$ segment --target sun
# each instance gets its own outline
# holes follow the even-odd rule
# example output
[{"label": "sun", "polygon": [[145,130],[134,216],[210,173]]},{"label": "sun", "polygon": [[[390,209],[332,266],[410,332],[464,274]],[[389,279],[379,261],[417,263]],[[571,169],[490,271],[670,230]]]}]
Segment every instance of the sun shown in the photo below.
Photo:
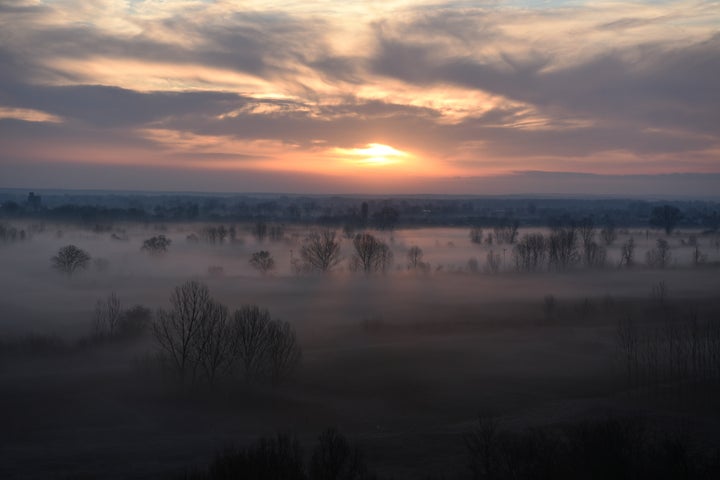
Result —
[{"label": "sun", "polygon": [[341,155],[350,162],[358,166],[373,167],[382,167],[399,164],[412,155],[387,145],[376,143],[369,143],[363,148],[357,148],[345,149],[339,148],[335,149],[336,153]]}]

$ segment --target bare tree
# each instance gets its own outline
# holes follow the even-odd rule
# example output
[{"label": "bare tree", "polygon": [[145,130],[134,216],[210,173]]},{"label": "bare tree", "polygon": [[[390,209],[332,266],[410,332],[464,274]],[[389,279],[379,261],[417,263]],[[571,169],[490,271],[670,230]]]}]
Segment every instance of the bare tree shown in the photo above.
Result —
[{"label": "bare tree", "polygon": [[548,257],[550,267],[559,270],[565,270],[576,264],[580,258],[577,246],[577,234],[573,225],[565,228],[558,228],[549,235],[548,242]]},{"label": "bare tree", "polygon": [[209,243],[214,244],[219,243],[223,243],[231,231],[223,225],[216,226],[214,225],[210,225],[203,228],[200,232],[200,237]]},{"label": "bare tree", "polygon": [[502,440],[502,436],[499,430],[497,421],[493,419],[489,418],[480,417],[477,424],[473,426],[472,430],[463,435],[463,439],[466,447],[470,455],[470,467],[473,479],[485,479],[502,478],[503,461],[501,452]]},{"label": "bare tree", "polygon": [[630,237],[621,247],[621,254],[620,267],[631,268],[634,264],[634,251],[635,247],[634,238]]},{"label": "bare tree", "polygon": [[311,456],[309,467],[309,478],[320,480],[349,479],[362,480],[369,480],[378,477],[369,472],[360,450],[349,442],[341,433],[334,429],[328,429],[319,436],[318,443]]},{"label": "bare tree", "polygon": [[669,265],[671,257],[669,243],[664,239],[657,239],[656,247],[650,250],[646,254],[646,261],[648,266],[655,268],[664,268]]},{"label": "bare tree", "polygon": [[602,240],[607,247],[613,244],[617,238],[617,232],[615,226],[612,222],[607,222],[600,231],[600,235]]},{"label": "bare tree", "polygon": [[253,227],[252,233],[256,238],[258,242],[263,242],[267,236],[268,232],[268,227],[266,223],[262,221],[257,221]]},{"label": "bare tree", "polygon": [[367,274],[378,272],[385,272],[392,264],[393,255],[388,245],[368,233],[363,233],[356,235],[353,241],[353,245],[355,249],[355,253],[351,259],[350,268],[354,271],[361,271]]},{"label": "bare tree", "polygon": [[513,255],[517,270],[526,272],[535,271],[541,268],[545,261],[546,253],[546,242],[544,237],[541,233],[525,234],[520,241],[513,247]]},{"label": "bare tree", "polygon": [[270,240],[275,242],[279,242],[284,238],[285,234],[285,229],[283,225],[274,224],[276,225],[270,225],[268,229],[268,235]]},{"label": "bare tree", "polygon": [[420,268],[423,261],[423,250],[418,246],[411,246],[407,253],[407,269],[414,270]]},{"label": "bare tree", "polygon": [[501,265],[502,261],[500,254],[494,253],[491,249],[486,256],[486,261],[485,270],[489,273],[496,274],[500,272]]},{"label": "bare tree", "polygon": [[202,325],[211,313],[214,306],[206,286],[196,281],[190,281],[174,289],[170,299],[171,307],[170,311],[159,310],[153,325],[154,336],[161,349],[164,358],[178,375],[181,382],[191,381],[195,381],[197,364],[195,355]]},{"label": "bare tree", "polygon": [[235,356],[241,364],[244,377],[248,381],[254,380],[262,374],[263,364],[267,348],[267,337],[268,325],[271,319],[268,309],[261,309],[255,305],[245,305],[234,312],[232,326],[234,339]]},{"label": "bare tree", "polygon": [[301,349],[296,339],[295,333],[289,323],[278,320],[272,320],[267,309],[262,309],[254,305],[245,305],[234,312],[232,329],[234,340],[234,350],[236,359],[240,362],[245,380],[249,382],[267,378],[277,383],[292,373],[300,361],[301,357]]},{"label": "bare tree", "polygon": [[68,245],[59,249],[56,255],[51,258],[52,266],[57,270],[68,275],[72,275],[75,271],[86,269],[91,259],[90,255],[85,251],[73,245]]},{"label": "bare tree", "polygon": [[605,266],[607,256],[607,252],[606,248],[598,244],[594,240],[584,244],[583,255],[584,264],[589,268],[601,268]]},{"label": "bare tree", "polygon": [[480,227],[475,227],[470,230],[469,236],[472,243],[478,244],[482,244],[483,242],[483,231]]},{"label": "bare tree", "polygon": [[142,245],[141,250],[151,254],[152,255],[161,255],[167,252],[167,250],[172,241],[163,235],[158,235],[145,240]]},{"label": "bare tree", "polygon": [[98,300],[96,303],[93,322],[93,336],[98,339],[107,338],[112,338],[118,333],[120,321],[122,317],[121,303],[114,291],[107,298]]},{"label": "bare tree", "polygon": [[317,231],[312,231],[305,239],[300,250],[300,255],[308,271],[315,272],[324,273],[328,272],[340,262],[340,241],[335,231],[328,229]]},{"label": "bare tree", "polygon": [[289,323],[279,320],[275,320],[268,323],[267,334],[267,355],[270,378],[273,383],[277,383],[291,375],[301,360],[302,355],[301,350],[296,338],[296,335]]},{"label": "bare tree", "polygon": [[519,224],[518,220],[512,220],[506,217],[493,227],[493,231],[496,243],[501,244],[505,243],[512,244],[515,242],[518,234]]},{"label": "bare tree", "polygon": [[707,255],[701,252],[697,243],[693,246],[692,258],[693,266],[697,266],[705,264],[707,261]]},{"label": "bare tree", "polygon": [[596,231],[595,223],[592,217],[586,217],[578,222],[578,228],[583,245],[584,249],[587,249],[587,246],[594,242],[594,239]]},{"label": "bare tree", "polygon": [[209,384],[213,385],[218,375],[228,372],[234,360],[234,336],[231,334],[227,308],[221,304],[211,301],[197,331],[197,340],[191,343],[193,359],[202,369],[203,373]]},{"label": "bare tree", "polygon": [[264,275],[274,270],[275,268],[275,261],[272,256],[268,251],[262,250],[263,251],[254,252],[251,256],[249,262],[251,266],[260,272]]},{"label": "bare tree", "polygon": [[631,317],[629,316],[618,321],[617,332],[617,340],[621,355],[625,361],[628,381],[631,386],[636,379],[638,366],[639,362],[638,357],[639,338],[637,329]]}]

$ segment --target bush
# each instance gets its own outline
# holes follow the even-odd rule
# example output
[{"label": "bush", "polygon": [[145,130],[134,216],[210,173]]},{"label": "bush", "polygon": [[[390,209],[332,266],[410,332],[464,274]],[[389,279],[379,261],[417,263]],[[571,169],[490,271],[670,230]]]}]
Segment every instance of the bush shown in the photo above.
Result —
[{"label": "bush", "polygon": [[171,244],[171,240],[167,238],[163,235],[158,235],[145,240],[142,245],[141,250],[146,252],[152,255],[161,255],[167,252],[168,248]]}]

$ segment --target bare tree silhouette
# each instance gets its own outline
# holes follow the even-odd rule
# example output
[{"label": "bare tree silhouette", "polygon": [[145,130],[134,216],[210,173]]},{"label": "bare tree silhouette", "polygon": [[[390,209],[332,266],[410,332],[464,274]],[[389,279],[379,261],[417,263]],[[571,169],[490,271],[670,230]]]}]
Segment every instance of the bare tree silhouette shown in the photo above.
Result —
[{"label": "bare tree silhouette", "polygon": [[648,266],[655,268],[666,268],[669,264],[671,259],[670,246],[666,239],[659,238],[656,243],[656,247],[646,252],[646,262]]},{"label": "bare tree silhouette", "polygon": [[201,334],[202,324],[212,312],[215,307],[212,301],[207,286],[196,281],[190,281],[174,289],[170,299],[171,307],[170,311],[159,310],[153,326],[154,337],[160,346],[164,358],[177,374],[182,384],[189,380],[194,383],[197,367],[197,343]]},{"label": "bare tree silhouette", "polygon": [[621,247],[621,254],[620,267],[631,268],[634,264],[634,251],[635,247],[634,238],[630,237]]},{"label": "bare tree silhouette", "polygon": [[513,256],[515,261],[517,271],[529,272],[539,270],[543,265],[545,261],[547,243],[544,236],[539,233],[533,233],[531,234],[525,234],[517,244],[513,248]]},{"label": "bare tree silhouette", "polygon": [[335,231],[328,229],[310,232],[303,242],[300,251],[300,255],[306,267],[306,270],[312,272],[327,273],[340,262],[340,241]]},{"label": "bare tree silhouette", "polygon": [[353,243],[355,253],[351,259],[350,266],[351,270],[363,272],[367,274],[378,272],[385,272],[392,264],[393,255],[388,245],[368,233],[360,233],[354,238]]},{"label": "bare tree silhouette", "polygon": [[251,381],[261,376],[264,367],[263,362],[266,354],[267,344],[266,340],[268,325],[271,319],[268,309],[261,309],[255,305],[245,305],[235,311],[233,315],[232,327],[235,340],[234,345],[236,357],[241,364],[244,377],[246,381]]},{"label": "bare tree silhouette", "polygon": [[218,375],[229,371],[234,360],[234,338],[231,334],[227,308],[219,303],[211,301],[197,331],[197,340],[191,343],[193,357],[195,362],[202,368],[205,377],[212,387]]},{"label": "bare tree silhouette", "polygon": [[283,380],[292,374],[301,360],[302,354],[300,347],[297,341],[296,335],[289,323],[278,320],[273,320],[268,324],[267,333],[267,355],[270,378],[274,384]]},{"label": "bare tree silhouette", "polygon": [[413,270],[420,268],[423,261],[423,251],[420,247],[416,246],[412,246],[408,249],[407,256],[407,265],[408,269]]},{"label": "bare tree silhouette", "polygon": [[252,254],[250,259],[249,264],[264,275],[265,275],[275,269],[275,261],[272,256],[268,251],[262,250]]},{"label": "bare tree silhouette", "polygon": [[122,314],[121,304],[116,294],[113,291],[107,298],[98,300],[95,309],[93,323],[93,336],[99,339],[106,338],[110,338],[114,336],[118,333],[119,326]]},{"label": "bare tree silhouette", "polygon": [[145,240],[142,245],[141,250],[154,255],[161,255],[167,252],[168,248],[171,244],[171,240],[167,238],[163,235],[158,235]]},{"label": "bare tree silhouette", "polygon": [[52,266],[57,270],[68,275],[72,275],[75,271],[86,269],[91,259],[90,255],[85,251],[73,245],[68,245],[59,249],[56,255],[51,258]]},{"label": "bare tree silhouette", "polygon": [[291,374],[300,362],[302,353],[294,331],[288,322],[277,320],[272,320],[267,309],[262,309],[254,305],[245,305],[234,312],[232,326],[232,334],[234,338],[234,356],[241,365],[244,377],[247,382],[261,380],[267,378],[276,384]]}]

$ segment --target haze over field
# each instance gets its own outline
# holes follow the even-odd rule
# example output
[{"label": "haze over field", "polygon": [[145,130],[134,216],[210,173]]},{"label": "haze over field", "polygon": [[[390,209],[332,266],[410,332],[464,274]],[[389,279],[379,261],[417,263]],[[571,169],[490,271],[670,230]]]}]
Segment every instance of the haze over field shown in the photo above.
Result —
[{"label": "haze over field", "polygon": [[227,0],[0,0],[0,479],[333,480],[718,480],[720,474],[720,2],[712,0],[492,0],[239,1]]},{"label": "haze over field", "polygon": [[[562,445],[544,460],[572,480],[582,473],[637,469],[645,479],[687,464],[693,478],[710,479],[716,466],[710,454],[718,447],[717,382],[720,377],[718,311],[720,240],[717,231],[688,229],[665,232],[640,226],[621,230],[586,218],[566,224],[522,228],[501,218],[484,227],[376,229],[359,221],[340,229],[309,223],[292,224],[181,222],[103,223],[47,221],[53,210],[27,210],[0,225],[0,286],[0,421],[4,426],[0,473],[5,479],[84,475],[90,478],[184,478],[224,452],[240,474],[247,471],[241,455],[256,459],[253,447],[259,437],[287,431],[303,450],[297,461],[310,480],[323,479],[314,460],[326,446],[313,446],[318,433],[329,426],[338,427],[364,455],[361,479],[394,478],[511,479],[504,466],[493,475],[483,475],[476,462],[495,461],[470,439],[489,441],[495,455],[515,455],[517,468],[538,468],[533,449]],[[184,374],[163,346],[162,322],[182,316],[176,304],[180,288],[204,288],[229,316],[220,322],[202,317],[229,350],[217,350],[221,364],[216,378],[208,376],[203,360],[207,347],[191,338],[193,375]],[[270,325],[284,325],[299,355],[277,379],[261,369],[252,376],[235,339],[249,304],[269,311]],[[337,247],[326,272],[312,267],[306,252],[313,241],[329,237]],[[645,453],[622,459],[591,443],[607,435]],[[88,254],[75,270],[56,260],[70,246]],[[366,263],[358,258],[365,240],[374,238],[383,261]],[[687,453],[656,461],[668,437]],[[539,445],[522,440],[527,428],[545,429]],[[268,478],[283,461],[276,459],[260,467],[258,479]],[[336,453],[347,475],[355,468],[347,455]],[[576,465],[572,449],[586,449],[588,458]],[[502,428],[501,437],[484,437],[489,429]],[[271,264],[254,261],[264,251]]]},{"label": "haze over field", "polygon": [[453,2],[308,2],[7,0],[0,7],[0,144],[0,187],[335,193],[555,193],[711,195],[719,190],[720,116],[720,11],[716,2],[689,0],[658,2],[565,1]]}]

